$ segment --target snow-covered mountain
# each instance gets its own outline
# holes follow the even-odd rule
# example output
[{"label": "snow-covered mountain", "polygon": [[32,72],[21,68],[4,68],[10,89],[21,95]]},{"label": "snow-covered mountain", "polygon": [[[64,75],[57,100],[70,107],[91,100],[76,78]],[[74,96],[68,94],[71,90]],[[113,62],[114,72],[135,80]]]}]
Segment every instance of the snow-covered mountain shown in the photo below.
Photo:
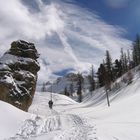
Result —
[{"label": "snow-covered mountain", "polygon": [[[64,92],[67,92],[68,96],[69,96],[73,99],[77,101],[77,97],[78,81],[79,79],[78,75],[80,74],[76,73],[69,73],[63,76],[59,77],[51,82],[52,81],[48,81],[41,83],[43,84],[38,84],[37,87],[36,91],[41,92],[39,91],[46,92],[51,92],[55,93],[64,94],[62,95],[67,94]],[[86,72],[86,74],[82,76],[82,89],[84,92],[88,92],[90,87],[89,77],[87,76],[89,76]]]},{"label": "snow-covered mountain", "polygon": [[[70,140],[68,139],[75,140],[127,140],[140,140],[140,134],[139,132],[140,128],[140,113],[139,109],[140,103],[140,74],[137,68],[133,70],[134,76],[133,81],[130,85],[125,84],[121,84],[120,88],[115,91],[110,92],[109,95],[111,106],[108,108],[106,98],[105,92],[103,88],[97,89],[93,95],[87,93],[83,93],[86,95],[82,103],[78,103],[67,97],[56,93],[51,95],[54,103],[53,110],[50,110],[48,106],[48,102],[51,96],[49,92],[36,92],[33,102],[29,110],[29,113],[24,113],[5,103],[0,102],[0,118],[0,133],[0,139],[13,140],[21,140],[25,139],[30,140]],[[12,112],[12,116],[8,118],[8,125],[4,117],[8,115],[9,111]],[[9,124],[12,129],[12,131],[8,131],[9,129]],[[122,82],[119,78],[117,82]],[[18,124],[14,119],[18,120]],[[18,129],[16,133],[14,132]],[[16,117],[13,116],[16,114]],[[6,132],[10,132],[7,134]]]}]

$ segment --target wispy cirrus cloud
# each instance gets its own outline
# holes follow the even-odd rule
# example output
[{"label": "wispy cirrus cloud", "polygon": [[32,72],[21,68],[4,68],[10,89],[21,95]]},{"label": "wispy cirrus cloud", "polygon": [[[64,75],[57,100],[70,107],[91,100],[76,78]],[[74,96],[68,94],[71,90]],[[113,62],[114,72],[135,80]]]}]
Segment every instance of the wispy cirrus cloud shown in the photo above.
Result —
[{"label": "wispy cirrus cloud", "polygon": [[131,0],[106,0],[106,2],[110,7],[115,8],[122,8],[127,6],[130,1]]},{"label": "wispy cirrus cloud", "polygon": [[[119,57],[120,48],[128,48],[132,42],[123,37],[126,31],[120,27],[114,25],[110,25],[101,19],[98,15],[94,14],[94,12],[90,12],[86,9],[79,7],[72,2],[74,1],[68,2],[61,0],[52,0],[47,3],[40,0],[35,1],[38,6],[38,11],[34,12],[28,7],[28,3],[25,5],[22,0],[1,0],[0,3],[0,38],[1,54],[6,50],[8,45],[14,40],[20,39],[24,39],[35,43],[38,49],[41,54],[41,58],[45,60],[40,60],[42,68],[40,72],[39,77],[41,81],[45,80],[50,77],[52,77],[52,73],[65,69],[72,68],[78,71],[86,71],[91,63],[97,67],[100,62],[102,62],[103,57],[106,50],[110,50],[114,58]],[[47,72],[46,77],[42,73]]]}]

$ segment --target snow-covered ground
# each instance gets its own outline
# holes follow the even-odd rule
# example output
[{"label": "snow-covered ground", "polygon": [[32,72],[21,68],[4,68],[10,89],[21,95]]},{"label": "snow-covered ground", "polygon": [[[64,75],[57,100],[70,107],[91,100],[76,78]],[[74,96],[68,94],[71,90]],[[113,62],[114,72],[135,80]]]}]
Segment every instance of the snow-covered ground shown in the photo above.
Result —
[{"label": "snow-covered ground", "polygon": [[29,113],[25,113],[6,103],[0,101],[0,140],[6,139],[7,140],[69,140],[140,140],[140,108],[140,79],[138,73],[134,79],[133,83],[129,85],[122,85],[120,89],[110,94],[111,107],[107,107],[107,103],[104,90],[102,88],[97,90],[93,95],[87,94],[84,99],[83,103],[78,103],[67,97],[63,95],[57,94],[53,94],[53,99],[54,103],[53,110],[49,110],[48,103],[50,97],[50,93],[40,92],[36,92],[33,103],[29,109]]},{"label": "snow-covered ground", "polygon": [[26,113],[18,109],[7,103],[0,101],[0,140],[4,140],[2,139],[7,138],[11,136],[15,136],[14,135],[17,131],[23,120],[24,120],[30,117],[30,114],[28,113]]}]

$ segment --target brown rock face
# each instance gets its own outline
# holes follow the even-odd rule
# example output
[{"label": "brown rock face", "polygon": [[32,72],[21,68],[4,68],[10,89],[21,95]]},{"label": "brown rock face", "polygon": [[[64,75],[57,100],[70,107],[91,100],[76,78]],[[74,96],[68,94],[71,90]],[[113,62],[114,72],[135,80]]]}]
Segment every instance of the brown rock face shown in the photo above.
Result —
[{"label": "brown rock face", "polygon": [[33,43],[29,43],[21,40],[19,41],[14,41],[11,45],[11,46],[10,50],[5,53],[0,59],[0,100],[2,100],[11,104],[25,111],[27,111],[32,102],[33,97],[35,92],[37,77],[37,72],[39,71],[40,67],[38,62],[37,59],[39,56],[39,55]]}]

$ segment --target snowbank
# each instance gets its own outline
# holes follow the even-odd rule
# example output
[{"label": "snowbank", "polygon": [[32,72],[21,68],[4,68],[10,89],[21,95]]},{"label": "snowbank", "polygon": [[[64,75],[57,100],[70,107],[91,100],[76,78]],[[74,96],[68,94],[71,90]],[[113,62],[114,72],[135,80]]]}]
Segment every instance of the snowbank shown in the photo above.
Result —
[{"label": "snowbank", "polygon": [[7,103],[0,101],[0,140],[4,140],[2,139],[7,138],[12,136],[16,133],[18,128],[19,128],[21,123],[22,123],[23,120],[27,119],[30,115],[31,114],[22,111]]}]

